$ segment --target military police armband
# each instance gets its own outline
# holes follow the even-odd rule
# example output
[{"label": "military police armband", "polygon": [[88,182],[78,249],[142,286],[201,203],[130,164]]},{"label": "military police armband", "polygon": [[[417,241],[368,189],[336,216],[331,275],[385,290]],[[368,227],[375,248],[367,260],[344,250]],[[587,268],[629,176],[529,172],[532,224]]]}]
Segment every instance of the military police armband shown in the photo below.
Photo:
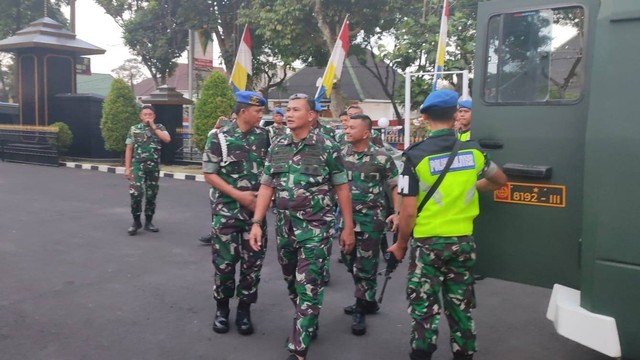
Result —
[{"label": "military police armband", "polygon": [[251,218],[251,223],[254,224],[260,225],[261,226],[262,224],[262,220],[260,220],[253,218],[252,220]]}]

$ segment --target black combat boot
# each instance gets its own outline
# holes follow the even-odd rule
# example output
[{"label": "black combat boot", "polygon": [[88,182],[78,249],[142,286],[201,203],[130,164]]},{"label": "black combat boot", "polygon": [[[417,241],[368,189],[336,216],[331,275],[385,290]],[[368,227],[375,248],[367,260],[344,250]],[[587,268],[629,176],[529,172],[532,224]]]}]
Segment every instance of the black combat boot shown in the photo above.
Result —
[{"label": "black combat boot", "polygon": [[204,245],[211,245],[212,243],[212,235],[210,234],[208,235],[206,235],[199,238],[198,241]]},{"label": "black combat boot", "polygon": [[[378,312],[380,308],[378,303],[374,300],[375,301],[366,301],[366,303],[364,307],[365,314],[369,315],[374,314]],[[344,307],[344,313],[348,315],[352,315],[353,314],[357,304],[353,303],[355,304]]]},{"label": "black combat boot", "polygon": [[237,313],[235,322],[238,328],[238,332],[243,335],[248,335],[253,334],[254,330],[251,320],[250,309],[251,304],[243,301],[240,301],[238,305]]},{"label": "black combat boot", "polygon": [[453,356],[454,354],[453,360],[472,360],[473,358],[473,354],[464,354],[454,353]]},{"label": "black combat boot", "polygon": [[430,352],[423,350],[415,350],[414,348],[410,354],[410,359],[413,360],[431,360],[432,358],[432,352]]},{"label": "black combat boot", "polygon": [[158,232],[159,230],[152,222],[152,220],[153,216],[146,215],[145,218],[146,218],[145,221],[144,230],[152,232]]},{"label": "black combat boot", "polygon": [[137,231],[142,228],[142,224],[140,219],[140,215],[134,215],[133,218],[134,220],[132,224],[128,229],[128,234],[131,236],[136,235]]},{"label": "black combat boot", "polygon": [[228,303],[228,298],[223,300],[217,300],[217,308],[213,324],[213,331],[217,333],[227,333],[229,330],[229,315],[230,311]]},{"label": "black combat boot", "polygon": [[366,301],[362,299],[357,299],[356,306],[352,315],[352,322],[351,326],[352,334],[359,336],[366,334],[366,326],[365,317],[366,319],[365,311]]}]

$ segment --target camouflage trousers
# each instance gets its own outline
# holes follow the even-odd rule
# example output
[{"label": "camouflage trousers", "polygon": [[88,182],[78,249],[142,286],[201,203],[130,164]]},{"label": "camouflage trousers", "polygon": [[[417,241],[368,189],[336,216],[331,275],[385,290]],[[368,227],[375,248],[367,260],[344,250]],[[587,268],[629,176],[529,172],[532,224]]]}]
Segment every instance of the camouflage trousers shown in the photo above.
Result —
[{"label": "camouflage trousers", "polygon": [[354,233],[356,242],[353,251],[349,254],[342,253],[343,261],[346,266],[348,271],[352,274],[355,286],[355,297],[361,299],[369,301],[375,301],[377,285],[377,274],[379,262],[380,250],[380,244],[383,233],[377,232],[363,232],[359,231]]},{"label": "camouflage trousers", "polygon": [[411,316],[411,327],[410,342],[413,350],[423,350],[431,353],[436,350],[440,312],[442,305],[439,295],[441,291],[444,302],[444,312],[448,319],[451,335],[450,341],[453,354],[462,356],[476,353],[476,334],[474,322],[471,316],[471,309],[475,307],[474,280],[470,270],[475,261],[475,242],[471,236],[459,237],[434,237],[413,239],[411,245],[409,271],[407,289],[407,298],[409,302],[409,312]]},{"label": "camouflage trousers", "polygon": [[[215,270],[214,279],[213,296],[215,300],[229,299],[234,296],[234,290],[238,299],[248,303],[256,303],[258,295],[258,287],[267,244],[266,238],[267,230],[263,224],[262,250],[255,252],[250,248],[248,239],[251,226],[251,222],[220,216],[214,216],[212,224],[212,262]],[[237,285],[235,280],[236,266],[240,261],[240,273]]]},{"label": "camouflage trousers", "polygon": [[285,225],[281,215],[278,215],[276,234],[278,245],[278,258],[287,287],[289,296],[296,308],[293,323],[293,327],[290,333],[287,347],[290,352],[300,356],[306,356],[312,333],[317,326],[319,313],[322,305],[324,294],[324,273],[328,259],[328,248],[334,236],[334,231],[332,227],[319,232],[317,236],[300,241],[296,239],[296,234],[291,225]]},{"label": "camouflage trousers", "polygon": [[145,199],[145,207],[144,212],[146,216],[153,216],[155,213],[156,203],[156,199],[159,187],[159,164],[155,161],[147,161],[139,162],[134,160],[132,163],[132,181],[130,181],[129,191],[131,200],[131,211],[132,215],[137,216],[141,215],[142,211],[142,204],[143,196]]}]

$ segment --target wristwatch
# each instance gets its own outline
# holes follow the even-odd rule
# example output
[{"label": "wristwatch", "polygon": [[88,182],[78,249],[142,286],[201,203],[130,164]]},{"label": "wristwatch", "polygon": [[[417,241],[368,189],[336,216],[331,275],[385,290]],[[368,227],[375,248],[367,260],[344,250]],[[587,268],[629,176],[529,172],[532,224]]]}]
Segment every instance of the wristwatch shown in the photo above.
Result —
[{"label": "wristwatch", "polygon": [[260,220],[253,218],[252,220],[251,218],[251,223],[253,224],[262,225],[262,220]]}]

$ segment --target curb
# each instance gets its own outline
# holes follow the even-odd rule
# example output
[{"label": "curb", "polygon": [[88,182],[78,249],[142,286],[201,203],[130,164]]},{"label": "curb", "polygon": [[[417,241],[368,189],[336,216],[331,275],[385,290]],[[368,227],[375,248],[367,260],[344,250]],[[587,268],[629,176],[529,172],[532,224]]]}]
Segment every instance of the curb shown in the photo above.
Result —
[{"label": "curb", "polygon": [[[65,167],[86,170],[90,170],[116,174],[124,174],[124,167],[118,167],[103,165],[85,164],[73,162],[66,162],[62,161],[59,165]],[[204,182],[204,175],[197,175],[175,172],[170,172],[160,171],[160,177],[176,179],[181,180],[190,180],[195,181]]]}]

